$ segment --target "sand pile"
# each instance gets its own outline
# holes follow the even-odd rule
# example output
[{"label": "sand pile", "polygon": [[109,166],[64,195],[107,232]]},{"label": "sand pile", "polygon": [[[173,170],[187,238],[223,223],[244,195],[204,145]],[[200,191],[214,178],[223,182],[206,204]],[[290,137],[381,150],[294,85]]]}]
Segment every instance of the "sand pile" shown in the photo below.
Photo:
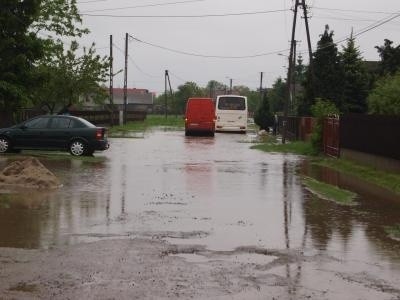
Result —
[{"label": "sand pile", "polygon": [[56,176],[45,167],[43,165],[38,159],[31,157],[21,161],[16,161],[7,166],[0,174],[0,184],[7,185],[18,186],[26,188],[56,188],[60,186],[60,183]]}]

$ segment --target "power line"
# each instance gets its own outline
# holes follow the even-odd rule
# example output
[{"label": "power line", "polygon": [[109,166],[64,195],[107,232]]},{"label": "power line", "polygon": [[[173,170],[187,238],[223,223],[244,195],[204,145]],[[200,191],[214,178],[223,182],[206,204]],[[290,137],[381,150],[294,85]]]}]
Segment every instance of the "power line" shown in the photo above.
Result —
[{"label": "power line", "polygon": [[[382,20],[377,21],[372,24],[365,27],[360,30],[352,35],[353,38],[357,37],[363,34],[379,27],[399,17],[400,17],[400,11],[399,11],[395,13],[394,13],[389,17],[381,19]],[[324,46],[324,47],[319,48],[319,50],[325,49],[341,43],[349,39],[346,37],[341,39],[340,39],[329,44]],[[301,51],[299,52],[303,53],[306,51]]]},{"label": "power line", "polygon": [[379,14],[384,14],[389,15],[394,13],[392,12],[377,11],[361,10],[355,10],[341,9],[329,8],[317,7],[313,6],[313,9],[321,10],[336,11],[346,12],[361,13]]},{"label": "power line", "polygon": [[94,17],[100,17],[123,18],[196,18],[219,17],[238,16],[253,15],[264,14],[280,12],[289,11],[289,9],[280,9],[276,10],[257,11],[249,12],[229,13],[219,14],[215,14],[193,15],[120,15],[98,14],[90,14],[82,13],[81,15],[85,16]]},{"label": "power line", "polygon": [[[160,78],[163,76],[158,76],[152,75],[144,71],[135,61],[128,53],[128,59],[133,63],[137,70],[144,74],[145,75],[151,78]],[[124,50],[123,50],[117,46],[117,45],[113,43],[113,46],[123,54],[124,54]]]},{"label": "power line", "polygon": [[174,49],[159,45],[144,41],[134,37],[130,35],[131,38],[136,41],[150,46],[168,51],[176,53],[185,55],[192,56],[207,58],[229,59],[238,59],[253,58],[265,56],[275,54],[282,52],[289,50],[288,49],[257,54],[240,56],[228,56],[212,55],[208,55],[197,53],[190,52]]},{"label": "power line", "polygon": [[92,0],[90,1],[80,1],[76,3],[79,4],[92,3],[97,2],[104,2],[109,0]]},{"label": "power line", "polygon": [[399,11],[393,15],[394,16],[387,18],[389,19],[379,21],[374,24],[367,27],[361,30],[357,33],[354,34],[353,37],[356,37],[367,32],[372,30],[385,24],[399,17],[400,17],[400,11]]},{"label": "power line", "polygon": [[130,6],[114,8],[96,9],[97,10],[84,11],[81,13],[101,12],[102,11],[110,11],[126,9],[135,8],[154,7],[172,5],[179,4],[183,4],[197,2],[202,2],[207,0],[189,0],[187,1],[181,1],[162,3],[144,4],[145,5]]}]

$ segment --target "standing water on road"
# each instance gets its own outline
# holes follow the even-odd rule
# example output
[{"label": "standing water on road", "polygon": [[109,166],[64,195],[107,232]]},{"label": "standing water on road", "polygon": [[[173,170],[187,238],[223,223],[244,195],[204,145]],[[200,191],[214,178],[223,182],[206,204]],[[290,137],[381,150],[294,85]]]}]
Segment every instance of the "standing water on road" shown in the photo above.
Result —
[{"label": "standing water on road", "polygon": [[[331,289],[340,287],[347,296],[354,287],[346,283],[359,283],[375,290],[369,295],[368,289],[360,291],[360,298],[380,296],[385,289],[396,295],[400,293],[391,287],[400,283],[400,244],[386,233],[385,228],[400,223],[400,202],[393,201],[393,196],[359,193],[356,206],[348,207],[317,198],[304,189],[301,183],[302,158],[295,155],[265,153],[249,149],[248,136],[235,134],[217,134],[213,137],[185,137],[182,131],[156,131],[142,139],[112,139],[110,148],[107,152],[95,155],[102,158],[95,162],[87,162],[68,157],[57,160],[40,160],[43,164],[57,176],[63,184],[62,188],[46,192],[14,191],[0,190],[0,247],[31,248],[51,248],[106,239],[120,239],[138,237],[159,238],[176,245],[200,245],[209,251],[233,251],[243,247],[253,254],[262,249],[270,249],[272,256],[275,250],[287,254],[287,265],[277,266],[277,272],[305,285],[328,287],[330,279]],[[313,257],[313,273],[306,266],[308,256],[291,256],[291,251]],[[0,156],[0,169],[4,168],[12,159]],[[379,280],[366,274],[379,274]]]}]

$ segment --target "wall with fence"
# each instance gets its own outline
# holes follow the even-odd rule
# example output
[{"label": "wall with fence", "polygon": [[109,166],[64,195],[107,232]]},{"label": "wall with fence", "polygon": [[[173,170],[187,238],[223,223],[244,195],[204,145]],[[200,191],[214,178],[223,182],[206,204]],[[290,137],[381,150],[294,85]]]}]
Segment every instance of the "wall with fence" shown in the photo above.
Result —
[{"label": "wall with fence", "polygon": [[400,160],[400,117],[399,117],[352,114],[340,116],[340,145],[341,149],[346,149],[390,158]]},{"label": "wall with fence", "polygon": [[[83,110],[75,110],[71,112],[71,116],[72,115],[83,118],[96,125],[103,125],[108,126],[119,125],[122,119],[120,115],[120,111],[113,111],[113,112],[105,110],[101,111]],[[24,121],[39,115],[46,114],[46,112],[38,110],[30,109],[25,109],[13,115],[5,113],[0,111],[0,128],[8,127]],[[136,121],[143,121],[147,115],[147,111],[127,111],[127,122]]]},{"label": "wall with fence", "polygon": [[[291,140],[296,140],[309,141],[314,127],[316,122],[314,117],[297,117],[291,116],[287,118],[287,138]],[[279,132],[282,133],[282,130],[284,117],[280,116],[278,119],[279,127]]]}]

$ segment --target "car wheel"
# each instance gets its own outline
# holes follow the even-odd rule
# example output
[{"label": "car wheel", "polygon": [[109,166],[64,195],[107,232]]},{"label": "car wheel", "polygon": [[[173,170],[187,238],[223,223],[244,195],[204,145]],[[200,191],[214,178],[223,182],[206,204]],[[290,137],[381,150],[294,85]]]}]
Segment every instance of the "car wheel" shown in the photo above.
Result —
[{"label": "car wheel", "polygon": [[87,147],[85,143],[79,140],[76,140],[71,143],[69,148],[70,152],[73,156],[80,156],[84,155],[87,151]]},{"label": "car wheel", "polygon": [[11,148],[11,143],[9,139],[5,137],[0,137],[0,153],[3,153],[10,152]]}]

